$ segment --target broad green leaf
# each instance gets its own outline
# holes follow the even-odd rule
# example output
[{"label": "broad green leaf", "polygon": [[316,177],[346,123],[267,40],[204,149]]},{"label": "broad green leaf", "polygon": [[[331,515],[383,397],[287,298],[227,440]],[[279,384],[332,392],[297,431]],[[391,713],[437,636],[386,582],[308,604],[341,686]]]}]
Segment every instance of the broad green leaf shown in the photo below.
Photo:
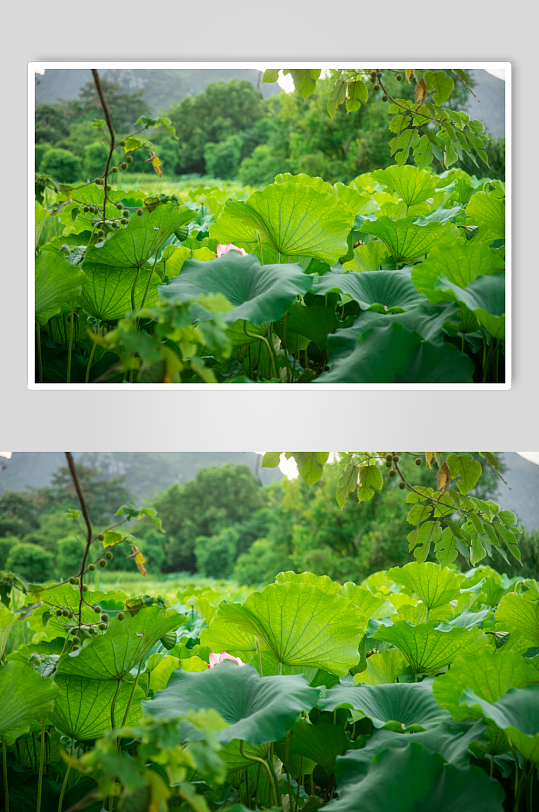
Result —
[{"label": "broad green leaf", "polygon": [[376,633],[376,638],[390,643],[398,648],[402,653],[415,673],[434,673],[452,662],[458,652],[476,651],[486,647],[487,639],[484,633],[475,627],[470,630],[460,627],[452,627],[450,631],[442,631],[434,628],[429,622],[413,627],[404,621],[397,621],[390,627],[380,626]]},{"label": "broad green leaf", "polygon": [[319,705],[322,710],[332,711],[339,707],[347,707],[361,712],[372,721],[374,728],[386,728],[397,732],[425,730],[436,726],[449,715],[446,711],[440,708],[433,697],[431,680],[425,680],[420,683],[402,683],[370,685],[361,685],[349,687],[337,686],[328,690],[325,697],[321,697]]},{"label": "broad green leaf", "polygon": [[[304,304],[296,302],[290,308],[286,317],[286,326],[287,346],[293,353],[296,346],[296,339],[298,335],[307,338],[317,344],[320,349],[324,349],[326,344],[328,334],[334,332],[339,324],[334,309],[330,307],[318,306],[308,307]],[[284,337],[283,324],[279,323],[275,330],[281,339]]]},{"label": "broad green leaf", "polygon": [[71,266],[69,262],[57,253],[50,251],[44,251],[36,258],[35,267],[35,318],[42,325],[46,324],[51,317],[60,313],[62,304],[74,301],[81,294],[82,286],[87,277],[77,266]]},{"label": "broad green leaf", "polygon": [[256,635],[275,656],[279,662],[290,666],[315,667],[343,676],[359,661],[358,646],[365,631],[366,623],[365,617],[340,595],[327,593],[314,585],[288,583],[284,584],[273,584],[248,596],[242,605],[234,603],[221,604],[217,617],[233,624],[247,633]]},{"label": "broad green leaf", "polygon": [[[165,688],[173,671],[180,667],[181,662],[179,658],[174,656],[164,656],[152,669],[150,673],[150,690],[154,692],[162,690]],[[208,667],[207,663],[204,664],[204,670]]]},{"label": "broad green leaf", "polygon": [[348,271],[361,272],[378,271],[382,263],[387,257],[389,253],[388,249],[383,242],[376,241],[372,241],[354,249],[354,258],[350,261],[343,264],[343,270]]},{"label": "broad green leaf", "polygon": [[264,455],[261,466],[263,468],[274,468],[279,466],[281,456],[283,452],[266,452]]},{"label": "broad green leaf", "polygon": [[433,626],[440,622],[448,621],[452,619],[454,615],[454,610],[450,605],[442,606],[430,610],[421,602],[416,605],[408,603],[403,604],[399,609],[397,615],[393,620],[404,620],[414,626],[429,621]]},{"label": "broad green leaf", "polygon": [[[440,345],[424,341],[418,333],[410,331],[400,323],[394,322],[385,327],[372,327],[360,335],[354,348],[348,355],[332,354],[332,336],[328,336],[328,360],[329,370],[318,377],[315,382],[326,383],[472,383],[473,362],[452,345],[448,344]],[[339,330],[335,335],[337,347],[339,339]]]},{"label": "broad green leaf", "polygon": [[346,103],[346,108],[347,112],[353,112],[359,109],[361,105],[361,102],[368,102],[368,91],[366,83],[361,80],[358,80],[353,82],[348,83]]},{"label": "broad green leaf", "polygon": [[345,783],[339,790],[338,800],[331,801],[325,808],[330,812],[380,812],[381,808],[401,812],[455,812],[503,812],[504,791],[499,783],[490,777],[479,767],[458,768],[449,763],[440,755],[432,752],[414,740],[406,740],[406,746],[397,750],[390,748],[376,755],[369,766],[367,774]]},{"label": "broad green leaf", "polygon": [[385,311],[396,306],[405,310],[409,307],[426,302],[423,294],[418,292],[412,282],[410,272],[406,270],[395,271],[376,271],[360,273],[349,272],[338,274],[325,274],[317,279],[313,286],[313,292],[318,295],[324,295],[331,291],[338,290],[346,294],[359,303],[362,310],[367,310],[374,305],[381,305]]},{"label": "broad green leaf", "polygon": [[206,261],[188,259],[183,266],[181,273],[168,284],[159,288],[160,297],[173,301],[185,301],[197,298],[201,295],[222,293],[234,308],[222,315],[229,324],[241,318],[256,325],[275,321],[283,316],[298,294],[303,295],[311,289],[312,279],[304,273],[298,264],[289,264],[262,266],[254,255],[242,256],[237,252],[231,251],[217,259]]},{"label": "broad green leaf", "polygon": [[393,613],[384,595],[375,595],[367,589],[350,582],[346,582],[342,587],[342,594],[356,606],[367,619],[387,616]]},{"label": "broad green leaf", "polygon": [[310,572],[304,572],[299,574],[292,571],[280,572],[275,578],[276,583],[284,584],[288,583],[305,584],[315,586],[328,594],[343,594],[343,587],[338,583],[334,581],[326,575],[322,576],[318,576]]},{"label": "broad green leaf", "polygon": [[539,671],[527,660],[515,652],[485,648],[470,655],[458,655],[451,664],[451,669],[434,680],[433,691],[436,700],[440,706],[448,710],[456,722],[469,718],[482,718],[483,714],[479,709],[474,709],[460,704],[460,697],[468,687],[480,698],[490,703],[494,703],[511,688],[519,688],[532,683],[539,683]]},{"label": "broad green leaf", "polygon": [[522,634],[525,639],[530,642],[530,646],[539,646],[539,602],[527,600],[523,597],[512,592],[502,598],[496,612],[496,621],[500,624],[502,628],[510,632],[516,632]]},{"label": "broad green leaf", "polygon": [[491,194],[484,192],[478,192],[473,195],[468,204],[466,211],[466,224],[478,226],[479,230],[474,239],[489,244],[500,239],[505,239],[505,201],[496,198]]},{"label": "broad green leaf", "polygon": [[437,106],[441,106],[450,96],[454,88],[454,81],[446,75],[445,71],[435,71],[427,70],[423,76],[429,92],[434,91],[432,99]]},{"label": "broad green leaf", "polygon": [[[185,246],[177,246],[166,259],[163,270],[168,278],[172,278],[176,276],[180,273],[185,262],[189,258],[193,258],[200,261],[207,261],[216,258],[216,254],[208,248],[204,247],[197,249],[192,249]],[[167,249],[174,246],[167,246]]]},{"label": "broad green leaf", "polygon": [[433,244],[439,240],[445,240],[456,232],[456,227],[451,223],[430,222],[424,226],[414,224],[415,215],[397,220],[393,220],[388,217],[382,217],[375,221],[366,220],[361,227],[362,232],[376,236],[385,244],[395,261],[400,262],[416,258],[427,253]]},{"label": "broad green leaf", "polygon": [[304,100],[310,96],[316,90],[316,82],[320,75],[321,71],[320,69],[310,70],[312,69],[289,69],[289,73],[293,79],[295,88]]},{"label": "broad green leaf", "polygon": [[253,226],[229,214],[225,205],[216,222],[210,225],[209,234],[211,239],[216,239],[218,243],[226,245],[230,242],[239,248],[243,248],[248,254],[255,254],[263,264],[271,264],[277,261],[277,253],[273,245]]},{"label": "broad green leaf", "polygon": [[179,627],[186,621],[185,617],[172,610],[168,613],[155,605],[140,610],[134,615],[127,611],[122,622],[115,617],[109,621],[106,632],[84,643],[81,649],[71,654],[64,654],[58,662],[58,674],[73,674],[94,679],[117,680],[126,676],[146,655],[155,644],[166,632]]},{"label": "broad green leaf", "polygon": [[317,191],[330,194],[334,194],[334,187],[329,183],[318,177],[312,177],[303,173],[296,174],[288,173],[280,173],[275,177],[274,182],[277,183],[287,183],[298,184],[302,186],[307,186],[311,187]]},{"label": "broad green leaf", "polygon": [[367,658],[367,669],[354,675],[354,685],[359,684],[378,685],[394,683],[400,674],[405,670],[407,663],[401,652],[396,649],[387,650],[374,654]]},{"label": "broad green leaf", "polygon": [[231,201],[225,207],[224,214],[239,219],[248,226],[255,228],[269,240],[277,251],[286,256],[310,256],[332,264],[347,253],[347,237],[354,223],[354,212],[334,195],[318,191],[310,185],[295,183],[275,183],[251,195],[247,201]]},{"label": "broad green leaf", "polygon": [[474,461],[470,454],[451,454],[447,457],[447,461],[451,474],[453,480],[460,476],[457,482],[457,487],[462,494],[467,494],[476,484],[482,472],[482,466],[478,461]]},{"label": "broad green leaf", "polygon": [[17,615],[6,608],[2,606],[0,609],[0,660],[3,659],[6,646],[11,630],[18,619]]},{"label": "broad green leaf", "polygon": [[439,521],[427,521],[415,528],[407,537],[409,544],[409,551],[413,552],[418,563],[424,563],[429,555],[432,545],[438,545],[443,536]]},{"label": "broad green leaf", "polygon": [[273,83],[277,82],[279,75],[279,69],[266,69],[263,75],[262,82],[265,83]]},{"label": "broad green leaf", "polygon": [[[67,193],[71,199],[82,206],[89,205],[97,207],[101,216],[103,212],[104,196],[104,188],[93,183],[73,190]],[[143,191],[111,189],[107,191],[107,201],[105,214],[107,219],[119,218],[121,212],[117,208],[115,204],[121,201],[123,202],[128,200],[142,204],[146,196]],[[103,148],[103,158],[105,163],[106,157],[106,150]],[[79,220],[85,219],[80,214]],[[95,218],[100,215],[94,215]]]},{"label": "broad green leaf", "polygon": [[154,256],[179,227],[185,224],[197,216],[195,212],[187,208],[181,208],[171,203],[167,203],[156,207],[153,211],[144,211],[142,216],[134,216],[130,218],[128,225],[112,235],[101,245],[93,247],[87,250],[85,263],[103,265],[118,269],[142,268],[150,258]]},{"label": "broad green leaf", "polygon": [[218,614],[211,622],[208,628],[202,630],[200,636],[201,644],[209,648],[212,652],[219,653],[225,651],[232,656],[239,657],[244,662],[251,660],[257,655],[257,638],[254,633],[250,633],[226,621]]},{"label": "broad green leaf", "polygon": [[372,173],[372,178],[395,191],[408,207],[422,202],[434,196],[435,190],[435,177],[429,172],[423,171],[410,165],[391,166],[383,170],[377,170]]},{"label": "broad green leaf", "polygon": [[209,708],[215,709],[229,726],[216,734],[217,739],[224,745],[238,738],[252,745],[280,740],[292,726],[302,711],[309,712],[318,702],[319,690],[310,687],[302,675],[260,677],[253,665],[238,666],[230,661],[225,661],[202,673],[190,673],[178,670],[171,675],[167,688],[156,695],[153,700],[142,703],[144,711],[155,718],[170,718]]},{"label": "broad green leaf", "polygon": [[380,470],[374,463],[373,465],[360,466],[360,474],[359,483],[357,489],[357,497],[359,502],[370,500],[374,495],[373,487],[381,491],[383,484],[383,478]]},{"label": "broad green leaf", "polygon": [[134,285],[135,289],[134,301],[136,309],[140,308],[144,299],[144,307],[154,307],[159,300],[158,289],[160,281],[158,276],[152,273],[151,267],[138,270],[134,268],[121,270],[105,265],[99,265],[91,263],[85,263],[85,270],[86,278],[78,302],[89,314],[103,321],[110,321],[123,318],[132,308],[131,294]]},{"label": "broad green leaf", "polygon": [[440,276],[435,283],[435,289],[446,292],[450,289],[454,293],[455,299],[465,305],[475,316],[478,322],[495,338],[503,340],[505,336],[505,272],[497,272],[487,276],[479,276],[463,289],[453,283],[444,276]]},{"label": "broad green leaf", "polygon": [[[66,676],[56,675],[55,682],[59,689],[59,693],[55,700],[54,709],[48,720],[64,735],[81,740],[97,739],[112,727],[111,718],[111,706],[117,690],[117,683],[111,680],[89,679],[79,676]],[[122,681],[115,703],[115,722],[118,727],[122,725],[133,688],[133,681]],[[142,718],[141,701],[145,695],[143,690],[138,685],[134,692],[126,722],[127,726],[137,724]]]},{"label": "broad green leaf", "polygon": [[508,690],[495,702],[491,703],[476,694],[473,688],[467,688],[463,693],[460,699],[461,704],[469,708],[473,711],[480,709],[484,718],[492,721],[503,731],[514,748],[530,761],[539,762],[539,685],[534,684],[519,688],[514,687]]},{"label": "broad green leaf", "polygon": [[329,452],[285,452],[286,459],[293,457],[298,467],[298,472],[301,477],[310,488],[320,479],[323,473],[324,467],[327,462],[329,456]]},{"label": "broad green leaf", "polygon": [[402,567],[395,567],[388,570],[386,575],[396,583],[404,586],[419,597],[428,610],[445,605],[450,601],[460,596],[459,579],[457,575],[448,569],[443,569],[436,563],[428,562],[424,563],[410,563]]},{"label": "broad green leaf", "polygon": [[36,201],[35,204],[35,237],[34,246],[36,251],[37,249],[45,223],[50,217],[50,211],[42,206]]},{"label": "broad green leaf", "polygon": [[498,254],[490,249],[487,245],[473,241],[467,241],[458,238],[443,246],[435,244],[430,251],[427,259],[412,268],[412,280],[417,290],[425,294],[432,305],[444,301],[455,301],[455,295],[451,289],[442,292],[440,289],[435,289],[435,282],[441,275],[460,288],[466,288],[478,275],[489,275],[504,268],[505,263]]},{"label": "broad green leaf", "polygon": [[[336,759],[346,751],[351,743],[342,726],[329,724],[311,724],[307,719],[299,719],[291,729],[288,748],[289,754],[302,757],[318,764],[330,775],[334,772]],[[276,752],[286,760],[286,739],[280,742],[281,747]]]},{"label": "broad green leaf", "polygon": [[13,744],[16,739],[28,732],[32,721],[40,721],[49,715],[53,707],[54,700],[58,693],[58,688],[51,680],[41,677],[39,673],[28,666],[18,662],[10,662],[4,666],[0,666],[0,739],[8,745]]},{"label": "broad green leaf", "polygon": [[333,344],[349,344],[349,350],[353,349],[360,334],[372,327],[386,327],[393,323],[403,324],[409,331],[419,333],[424,340],[435,343],[441,343],[445,337],[444,324],[449,321],[458,319],[458,308],[457,304],[430,305],[425,299],[424,302],[407,307],[406,312],[402,313],[379,313],[374,310],[362,311],[352,327],[339,330],[331,339]]}]

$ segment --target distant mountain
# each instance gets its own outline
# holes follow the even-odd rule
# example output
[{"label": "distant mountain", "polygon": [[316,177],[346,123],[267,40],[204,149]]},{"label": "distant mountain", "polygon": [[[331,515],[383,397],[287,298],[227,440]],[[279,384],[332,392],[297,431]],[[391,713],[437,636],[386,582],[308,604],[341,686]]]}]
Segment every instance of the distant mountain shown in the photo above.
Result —
[{"label": "distant mountain", "polygon": [[527,460],[514,452],[504,452],[499,455],[507,467],[507,471],[504,475],[509,487],[500,482],[496,499],[503,509],[510,509],[515,513],[520,523],[530,531],[539,529],[539,465]]},{"label": "distant mountain", "polygon": [[484,70],[471,70],[467,72],[475,79],[475,85],[473,89],[476,98],[470,94],[466,110],[474,119],[478,119],[484,123],[486,129],[494,139],[505,135],[505,82]]},{"label": "distant mountain", "polygon": [[[202,452],[74,452],[75,462],[101,469],[105,480],[126,475],[126,485],[135,498],[141,500],[165,489],[175,482],[183,483],[194,477],[200,468],[215,465],[220,466],[227,462],[246,465],[258,475],[264,485],[281,478],[282,474],[279,469],[260,469],[262,457],[254,452]],[[54,473],[61,467],[66,467],[66,460],[63,452],[14,452],[11,459],[0,460],[0,493],[8,491],[24,491],[31,487],[43,487],[49,484]]]},{"label": "distant mountain", "polygon": [[[196,96],[203,91],[210,82],[227,81],[232,78],[248,79],[266,98],[281,91],[277,84],[262,84],[262,72],[252,69],[189,69],[188,70],[174,69],[111,69],[101,72],[102,78],[120,83],[128,92],[144,89],[144,97],[155,113],[179,101],[187,95]],[[36,104],[45,103],[53,104],[62,100],[67,101],[77,98],[81,88],[85,83],[93,81],[91,69],[46,69],[45,74],[35,76]]]}]

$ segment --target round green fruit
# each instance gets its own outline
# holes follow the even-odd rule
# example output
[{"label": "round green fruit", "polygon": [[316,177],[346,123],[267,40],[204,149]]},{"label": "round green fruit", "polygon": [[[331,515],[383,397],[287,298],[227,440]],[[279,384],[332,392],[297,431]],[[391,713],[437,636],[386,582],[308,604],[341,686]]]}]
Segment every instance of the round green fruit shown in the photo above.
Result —
[{"label": "round green fruit", "polygon": [[382,97],[382,101],[387,102],[389,97],[388,98],[387,94],[384,94]]},{"label": "round green fruit", "polygon": [[388,476],[391,478],[394,478],[396,475],[396,471],[393,469],[392,469],[388,472]]},{"label": "round green fruit", "polygon": [[101,621],[104,623],[106,623],[109,619],[109,615],[105,613],[102,613],[101,617]]},{"label": "round green fruit", "polygon": [[98,534],[98,540],[103,541],[105,539],[105,535],[103,533],[99,533],[101,534]]},{"label": "round green fruit", "polygon": [[121,165],[122,170],[126,170],[128,167],[128,166],[127,162],[122,162]]},{"label": "round green fruit", "polygon": [[118,167],[116,166],[114,166],[111,171],[113,172],[111,173],[117,173],[118,171]]},{"label": "round green fruit", "polygon": [[399,488],[401,489],[405,489],[406,488],[406,484],[405,483],[401,481],[399,484]]},{"label": "round green fruit", "polygon": [[101,614],[102,610],[102,607],[99,605],[95,605],[93,608],[94,612],[98,614]]},{"label": "round green fruit", "polygon": [[378,92],[380,89],[380,85],[378,84],[374,84],[373,88],[373,92]]},{"label": "round green fruit", "polygon": [[142,217],[143,213],[142,209],[138,209],[137,211],[137,215]]},{"label": "round green fruit", "polygon": [[117,615],[118,622],[119,621],[123,621],[125,616],[123,612],[119,612]]},{"label": "round green fruit", "polygon": [[107,551],[105,554],[105,558],[110,561],[111,560],[113,559],[113,554],[111,551]]},{"label": "round green fruit", "polygon": [[120,222],[122,225],[126,225],[128,223],[128,219],[126,217],[122,217],[120,221]]},{"label": "round green fruit", "polygon": [[105,568],[107,566],[107,562],[105,559],[101,559],[99,562],[99,565],[101,568]]},{"label": "round green fruit", "polygon": [[133,162],[133,157],[130,155],[129,154],[126,158],[126,162],[129,164]]},{"label": "round green fruit", "polygon": [[88,570],[93,572],[96,569],[95,564],[94,565],[93,563],[88,566]]},{"label": "round green fruit", "polygon": [[126,142],[125,140],[122,140],[119,142],[120,146],[124,146],[125,148]]},{"label": "round green fruit", "polygon": [[102,631],[106,630],[107,626],[105,623],[100,623],[98,627],[101,631]]},{"label": "round green fruit", "polygon": [[77,581],[75,577],[71,577],[70,579],[69,577],[69,583],[72,585],[76,585]]},{"label": "round green fruit", "polygon": [[400,82],[403,78],[402,73],[401,75],[400,73],[396,75],[396,80]]},{"label": "round green fruit", "polygon": [[418,466],[421,466],[422,464],[422,459],[419,457],[418,456],[415,460],[415,464]]}]

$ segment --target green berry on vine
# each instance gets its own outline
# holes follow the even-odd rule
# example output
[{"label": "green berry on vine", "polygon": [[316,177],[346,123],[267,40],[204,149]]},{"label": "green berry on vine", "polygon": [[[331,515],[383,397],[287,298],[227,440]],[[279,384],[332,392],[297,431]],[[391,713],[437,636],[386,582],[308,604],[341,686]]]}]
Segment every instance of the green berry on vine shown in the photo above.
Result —
[{"label": "green berry on vine", "polygon": [[83,592],[87,592],[88,590],[88,585],[84,584],[83,583],[82,590]]},{"label": "green berry on vine", "polygon": [[80,646],[78,645],[73,645],[71,650],[74,651],[75,651],[79,650]]},{"label": "green berry on vine", "polygon": [[70,615],[70,614],[69,610],[65,609],[62,612],[63,616],[65,617],[69,617]]},{"label": "green berry on vine", "polygon": [[383,75],[381,70],[378,70],[376,74],[378,78],[381,78],[382,76]]},{"label": "green berry on vine", "polygon": [[422,459],[419,457],[418,456],[415,460],[415,464],[418,466],[421,466],[422,464]]},{"label": "green berry on vine", "polygon": [[406,487],[406,486],[405,482],[401,481],[399,484],[399,488],[401,489],[405,489]]},{"label": "green berry on vine", "polygon": [[104,233],[102,229],[100,229],[99,231],[98,229],[97,236],[98,238],[102,238],[104,235]]},{"label": "green berry on vine", "polygon": [[123,620],[125,616],[123,612],[119,612],[117,615],[118,622],[119,621],[123,621]]},{"label": "green berry on vine", "polygon": [[107,184],[106,189],[108,191],[110,191],[112,188],[110,184]]},{"label": "green berry on vine", "polygon": [[96,178],[95,181],[94,181],[96,185],[100,185],[102,182],[102,178]]},{"label": "green berry on vine", "polygon": [[89,211],[89,207],[87,206],[86,205],[83,209],[84,213],[88,213]]},{"label": "green berry on vine", "polygon": [[76,628],[74,628],[70,630],[69,634],[72,636],[73,636],[77,635],[78,631],[78,629]]},{"label": "green berry on vine", "polygon": [[123,206],[122,203],[118,203],[116,204],[115,204],[117,209],[120,210],[124,207]]},{"label": "green berry on vine", "polygon": [[122,170],[126,170],[128,166],[127,161],[126,163],[125,161],[121,163],[121,166]]},{"label": "green berry on vine", "polygon": [[122,225],[126,225],[128,223],[128,219],[126,217],[122,217],[120,221],[120,222]]},{"label": "green berry on vine", "polygon": [[126,158],[126,162],[129,164],[133,162],[133,157],[130,155],[129,154]]},{"label": "green berry on vine", "polygon": [[110,561],[111,560],[113,559],[113,554],[111,551],[107,551],[105,554],[105,558]]},{"label": "green berry on vine", "polygon": [[376,76],[375,74],[371,74],[370,78],[370,82],[373,83],[376,81]]},{"label": "green berry on vine", "polygon": [[102,631],[106,630],[107,626],[106,623],[100,623],[98,627],[101,631]]},{"label": "green berry on vine", "polygon": [[385,465],[387,468],[391,468],[392,466],[392,462],[387,460],[386,459]]},{"label": "green berry on vine", "polygon": [[122,140],[119,142],[120,146],[124,146],[126,145],[126,141],[124,140]]},{"label": "green berry on vine", "polygon": [[104,624],[105,623],[109,620],[109,618],[108,614],[104,613],[101,616],[101,620]]},{"label": "green berry on vine", "polygon": [[117,173],[118,171],[118,170],[117,166],[114,166],[111,171],[113,172],[111,173]]},{"label": "green berry on vine", "polygon": [[396,80],[400,82],[403,78],[402,73],[401,75],[400,73],[396,75]]},{"label": "green berry on vine", "polygon": [[75,577],[71,577],[70,579],[69,577],[69,582],[71,585],[75,585],[76,583],[76,579]]},{"label": "green berry on vine", "polygon": [[373,88],[373,92],[378,92],[380,89],[380,85],[378,84],[374,84]]},{"label": "green berry on vine", "polygon": [[389,452],[386,456],[386,461],[388,462],[392,462],[393,458],[393,455],[390,453]]},{"label": "green berry on vine", "polygon": [[101,532],[98,536],[98,540],[103,541],[105,539],[105,535],[102,533]]},{"label": "green berry on vine", "polygon": [[99,565],[101,568],[105,568],[107,566],[107,562],[105,559],[101,559],[99,562]]},{"label": "green berry on vine", "polygon": [[127,210],[123,210],[122,214],[124,218],[130,217],[129,216],[129,211]]},{"label": "green berry on vine", "polygon": [[61,609],[57,609],[55,612],[56,617],[60,617],[64,614],[63,613]]},{"label": "green berry on vine", "polygon": [[73,644],[78,646],[80,643],[80,638],[78,636],[74,636],[76,637],[73,637]]},{"label": "green berry on vine", "polygon": [[88,566],[88,570],[93,572],[96,569],[95,564],[94,565],[93,563]]},{"label": "green berry on vine", "polygon": [[395,477],[397,472],[393,469],[392,469],[388,472],[388,476],[391,478],[393,478]]},{"label": "green berry on vine", "polygon": [[394,455],[393,457],[393,461],[394,463],[398,463],[400,459],[401,458],[397,455]]},{"label": "green berry on vine", "polygon": [[142,216],[143,212],[142,209],[138,209],[137,211],[137,215],[140,216]]},{"label": "green berry on vine", "polygon": [[98,614],[101,614],[102,610],[102,607],[99,605],[97,605],[93,607],[94,612]]},{"label": "green berry on vine", "polygon": [[387,96],[389,95],[385,94],[382,97],[382,101],[387,102],[389,97]]}]

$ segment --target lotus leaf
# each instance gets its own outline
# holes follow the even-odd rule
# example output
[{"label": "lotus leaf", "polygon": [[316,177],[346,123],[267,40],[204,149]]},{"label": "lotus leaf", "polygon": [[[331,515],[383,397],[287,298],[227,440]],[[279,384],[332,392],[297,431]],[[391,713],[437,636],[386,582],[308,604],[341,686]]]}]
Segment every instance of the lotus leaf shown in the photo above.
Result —
[{"label": "lotus leaf", "polygon": [[412,593],[417,595],[429,610],[439,607],[460,596],[459,577],[448,568],[442,568],[439,564],[427,562],[425,563],[411,563],[401,567],[395,567],[387,570],[387,575],[398,584],[402,584]]},{"label": "lotus leaf", "polygon": [[458,652],[471,651],[476,651],[485,647],[487,640],[485,634],[475,627],[470,630],[465,628],[451,627],[450,631],[441,631],[434,628],[429,622],[413,627],[404,621],[398,621],[389,627],[383,626],[379,627],[376,633],[376,638],[393,644],[402,652],[412,669],[416,673],[434,673],[450,663]]},{"label": "lotus leaf", "polygon": [[453,291],[456,300],[465,305],[475,316],[477,320],[494,338],[503,339],[505,335],[505,272],[497,272],[487,276],[479,276],[463,289],[453,283],[444,276],[440,276],[435,283],[435,290]]},{"label": "lotus leaf", "polygon": [[[67,676],[56,675],[55,682],[59,689],[59,693],[55,700],[54,710],[50,717],[50,721],[62,734],[78,740],[86,740],[98,738],[111,728],[111,707],[118,686],[116,682],[110,680],[94,679],[71,675]],[[132,691],[133,695],[126,722],[127,726],[137,724],[142,718],[141,700],[145,697],[144,692],[138,685],[133,691],[133,682],[121,681],[115,704],[115,719],[117,727],[122,724]]]},{"label": "lotus leaf", "polygon": [[455,301],[455,293],[450,289],[443,291],[435,287],[436,280],[443,275],[448,281],[461,288],[465,288],[480,275],[489,275],[497,271],[503,270],[505,264],[499,255],[484,244],[455,238],[452,242],[442,245],[434,244],[427,257],[424,261],[414,266],[412,270],[412,280],[417,290],[425,294],[429,301],[433,304],[445,301]]},{"label": "lotus leaf", "polygon": [[394,683],[401,673],[406,669],[407,663],[401,652],[396,649],[386,649],[367,658],[367,670],[354,674],[354,685],[359,684],[378,685]]},{"label": "lotus leaf", "polygon": [[372,178],[396,192],[408,207],[422,202],[434,196],[435,190],[435,179],[431,173],[410,165],[399,166],[395,165],[383,170],[375,170],[372,174]]},{"label": "lotus leaf", "polygon": [[54,316],[60,313],[62,304],[74,301],[80,294],[87,275],[79,268],[72,265],[58,253],[50,251],[44,251],[36,258],[35,269],[35,313],[36,319],[40,324],[44,325]]},{"label": "lotus leaf", "polygon": [[28,666],[18,662],[9,662],[4,666],[0,666],[0,739],[7,744],[13,744],[16,739],[29,731],[31,722],[44,719],[51,713],[55,699],[58,693],[58,687],[49,679],[43,678],[39,673]]},{"label": "lotus leaf", "polygon": [[502,628],[512,633],[516,632],[519,633],[529,642],[529,646],[539,646],[539,603],[536,601],[530,601],[523,597],[512,592],[502,598],[496,611],[496,619]]},{"label": "lotus leaf", "polygon": [[400,262],[416,258],[427,253],[433,244],[439,240],[445,240],[456,232],[456,227],[450,223],[443,224],[438,222],[430,222],[424,226],[415,224],[415,214],[398,220],[394,220],[388,217],[381,217],[375,222],[368,220],[364,222],[361,228],[362,232],[376,236],[384,243],[396,262]]},{"label": "lotus leaf", "polygon": [[84,284],[78,301],[86,311],[101,321],[111,321],[123,318],[132,308],[131,294],[134,286],[134,295],[135,309],[141,308],[143,300],[145,307],[154,307],[159,300],[158,292],[159,278],[149,267],[138,270],[134,268],[122,270],[105,265],[101,265],[85,262],[85,268],[86,280]]},{"label": "lotus leaf", "polygon": [[338,290],[346,294],[359,303],[360,307],[365,310],[376,304],[382,305],[385,310],[395,307],[406,309],[411,306],[424,303],[425,299],[424,295],[416,290],[412,282],[410,273],[407,269],[400,271],[376,271],[360,273],[349,272],[338,274],[325,274],[314,283],[313,290],[314,294],[323,295],[334,290]]}]

